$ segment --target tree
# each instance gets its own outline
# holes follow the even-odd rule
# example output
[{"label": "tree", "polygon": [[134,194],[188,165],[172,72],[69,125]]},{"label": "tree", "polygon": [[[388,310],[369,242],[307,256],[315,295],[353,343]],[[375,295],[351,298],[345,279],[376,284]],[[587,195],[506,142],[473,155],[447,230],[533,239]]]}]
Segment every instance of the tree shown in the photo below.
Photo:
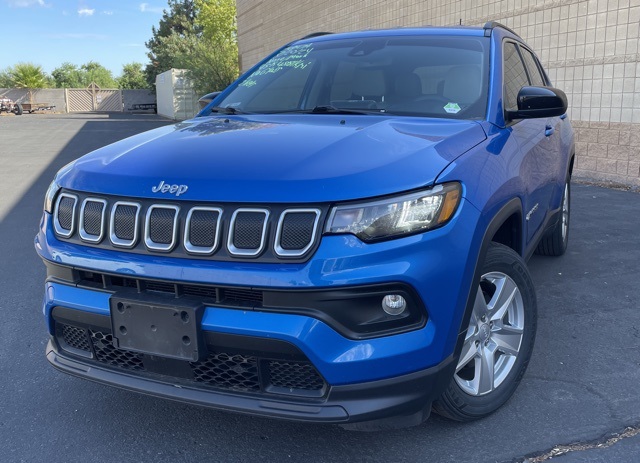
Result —
[{"label": "tree", "polygon": [[117,88],[117,83],[109,69],[94,61],[90,61],[80,66],[67,62],[65,62],[51,72],[56,88],[85,88],[94,82],[101,88]]},{"label": "tree", "polygon": [[145,75],[150,88],[154,88],[156,75],[175,67],[179,67],[177,63],[182,60],[184,56],[189,55],[193,49],[195,40],[200,31],[200,27],[195,24],[196,8],[193,0],[168,0],[168,9],[164,10],[158,28],[152,26],[152,38],[144,44],[150,50],[147,54],[150,62],[145,69]]},{"label": "tree", "polygon": [[195,4],[197,9],[196,23],[202,27],[204,38],[216,44],[236,44],[237,32],[236,11],[235,0],[195,0]]},{"label": "tree", "polygon": [[203,30],[192,54],[183,58],[190,75],[194,82],[196,90],[200,93],[222,90],[236,79],[239,71],[238,60],[236,11],[235,0],[195,0],[197,11],[196,22]]},{"label": "tree", "polygon": [[49,86],[49,81],[48,77],[41,66],[31,63],[26,62],[16,64],[13,68],[9,68],[8,73],[10,86],[16,88],[28,89],[28,94],[29,102],[32,102],[33,96],[33,89],[46,88]]},{"label": "tree", "polygon": [[137,62],[133,62],[124,65],[121,76],[117,78],[118,88],[123,89],[144,89],[148,87],[142,64]]},{"label": "tree", "polygon": [[149,51],[148,56],[151,62],[144,71],[150,86],[154,86],[156,75],[172,68],[183,68],[189,71],[188,75],[193,79],[197,93],[206,93],[223,89],[238,76],[238,59],[236,13],[235,0],[168,0],[169,9],[165,10],[158,28],[152,28],[153,36],[146,44]]},{"label": "tree", "polygon": [[10,72],[10,68],[6,68],[6,69],[0,71],[0,88],[9,88],[13,86],[11,77]]},{"label": "tree", "polygon": [[48,87],[48,80],[46,75],[41,66],[30,63],[19,63],[9,70],[10,79],[13,87],[29,89],[44,88]]},{"label": "tree", "polygon": [[117,84],[110,70],[109,70],[100,64],[94,61],[90,61],[84,64],[80,68],[83,74],[83,86],[85,87],[94,82],[101,88],[116,88]]},{"label": "tree", "polygon": [[238,61],[236,48],[229,46],[215,46],[210,44],[205,40],[199,40],[194,45],[193,53],[182,56],[179,61],[179,67],[189,70],[187,76],[192,79],[194,86],[194,90],[199,94],[204,94],[224,89],[238,77]]},{"label": "tree", "polygon": [[64,62],[58,68],[54,69],[51,73],[55,83],[55,87],[60,88],[77,88],[84,87],[84,81],[82,73],[78,66],[68,62]]}]

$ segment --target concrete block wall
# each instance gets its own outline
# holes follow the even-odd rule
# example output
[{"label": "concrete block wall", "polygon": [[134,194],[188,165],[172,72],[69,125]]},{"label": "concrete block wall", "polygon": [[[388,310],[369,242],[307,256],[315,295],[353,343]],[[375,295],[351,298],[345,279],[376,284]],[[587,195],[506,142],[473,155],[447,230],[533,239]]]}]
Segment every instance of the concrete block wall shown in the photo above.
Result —
[{"label": "concrete block wall", "polygon": [[[55,105],[54,112],[66,113],[67,111],[64,89],[36,89],[32,91],[32,103],[44,103],[52,105]],[[29,99],[28,90],[24,89],[0,89],[0,97],[4,97],[20,103],[28,103]]]},{"label": "concrete block wall", "polygon": [[156,96],[154,92],[146,89],[135,89],[131,90],[122,90],[122,94],[124,107],[124,110],[127,111],[135,104],[150,104],[156,103]]},{"label": "concrete block wall", "polygon": [[[65,95],[65,89],[59,89],[36,89],[32,91],[32,101],[35,103],[45,103],[55,105],[54,112],[64,113],[68,112]],[[141,103],[156,103],[156,97],[154,92],[145,89],[141,90],[123,90],[122,94],[125,112],[134,104]],[[0,88],[0,97],[5,97],[17,102],[24,103],[29,102],[28,90],[22,89],[6,89]]]},{"label": "concrete block wall", "polygon": [[613,182],[636,187],[640,187],[640,124],[578,121],[572,121],[576,134],[576,145],[577,157],[576,172],[582,177]]},{"label": "concrete block wall", "polygon": [[241,69],[246,70],[262,58],[284,44],[312,32],[327,31],[338,32],[352,30],[431,25],[481,25],[490,20],[498,21],[512,28],[532,46],[542,61],[554,85],[566,92],[570,102],[569,115],[576,129],[576,153],[578,157],[575,175],[588,179],[605,180],[636,186],[640,185],[637,148],[640,144],[634,135],[640,132],[640,0],[365,0],[350,2],[339,0],[237,0],[238,22],[238,35]]}]

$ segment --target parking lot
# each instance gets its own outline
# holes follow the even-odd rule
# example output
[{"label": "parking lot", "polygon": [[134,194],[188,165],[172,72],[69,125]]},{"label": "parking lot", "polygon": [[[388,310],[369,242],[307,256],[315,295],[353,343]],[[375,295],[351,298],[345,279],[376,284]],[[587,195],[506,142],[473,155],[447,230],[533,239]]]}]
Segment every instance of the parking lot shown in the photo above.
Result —
[{"label": "parking lot", "polygon": [[[569,445],[567,455],[552,458],[559,462],[592,461],[640,462],[640,267],[640,194],[574,183],[569,251],[562,258],[533,257],[529,263],[537,290],[539,316],[537,340],[531,363],[520,387],[507,405],[485,420],[466,424],[454,423],[433,415],[428,422],[416,428],[372,433],[347,432],[336,426],[300,424],[226,413],[165,401],[100,385],[63,375],[50,367],[44,356],[47,334],[40,308],[45,270],[33,248],[45,192],[55,172],[70,161],[94,149],[139,132],[171,122],[152,115],[95,114],[73,115],[0,116],[0,280],[3,286],[0,295],[0,462],[40,461],[57,462],[111,461],[116,462],[266,461],[505,462],[548,459],[558,446]],[[628,437],[616,437],[627,429]]]}]

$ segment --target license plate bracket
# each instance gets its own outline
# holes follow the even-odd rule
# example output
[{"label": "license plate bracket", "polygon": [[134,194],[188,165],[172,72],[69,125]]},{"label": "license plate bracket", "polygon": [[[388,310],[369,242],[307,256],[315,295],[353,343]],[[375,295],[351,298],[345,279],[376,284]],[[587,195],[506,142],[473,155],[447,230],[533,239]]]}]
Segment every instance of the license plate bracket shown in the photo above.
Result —
[{"label": "license plate bracket", "polygon": [[113,342],[114,347],[139,353],[162,357],[195,362],[206,356],[206,347],[200,327],[204,308],[201,303],[185,299],[153,299],[146,297],[138,297],[134,294],[121,295],[115,294],[110,298],[110,306]]}]

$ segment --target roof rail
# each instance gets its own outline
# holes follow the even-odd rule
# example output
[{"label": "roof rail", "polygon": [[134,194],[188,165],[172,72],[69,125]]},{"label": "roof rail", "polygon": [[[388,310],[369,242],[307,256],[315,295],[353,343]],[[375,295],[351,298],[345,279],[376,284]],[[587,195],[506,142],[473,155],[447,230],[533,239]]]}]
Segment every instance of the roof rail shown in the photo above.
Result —
[{"label": "roof rail", "polygon": [[487,21],[483,27],[485,36],[490,36],[494,28],[499,27],[521,38],[516,32],[504,25],[498,22],[494,21]]},{"label": "roof rail", "polygon": [[320,36],[326,35],[333,34],[332,32],[313,32],[315,33],[311,33],[297,40],[303,40]]}]

